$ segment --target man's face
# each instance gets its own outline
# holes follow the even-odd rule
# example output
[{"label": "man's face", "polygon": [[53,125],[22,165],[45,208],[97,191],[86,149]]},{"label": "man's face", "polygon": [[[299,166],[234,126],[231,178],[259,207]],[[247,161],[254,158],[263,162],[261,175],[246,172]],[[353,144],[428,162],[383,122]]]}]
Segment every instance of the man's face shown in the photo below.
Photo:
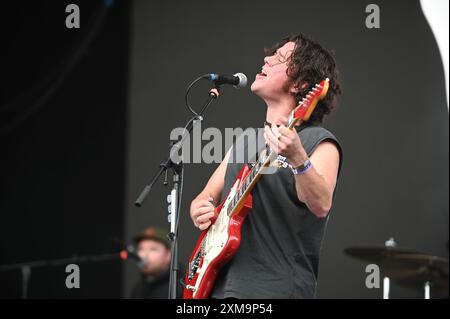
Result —
[{"label": "man's face", "polygon": [[251,86],[252,91],[266,101],[277,100],[289,93],[290,88],[287,84],[289,80],[287,73],[287,69],[290,57],[294,50],[295,46],[295,42],[288,42],[281,47],[271,56],[266,56],[264,59],[264,65],[260,73],[256,75],[255,80]]},{"label": "man's face", "polygon": [[137,249],[137,254],[143,259],[147,261],[147,266],[141,271],[148,275],[157,275],[163,272],[167,269],[170,264],[171,254],[170,250],[162,243],[154,240],[146,239],[139,242]]}]

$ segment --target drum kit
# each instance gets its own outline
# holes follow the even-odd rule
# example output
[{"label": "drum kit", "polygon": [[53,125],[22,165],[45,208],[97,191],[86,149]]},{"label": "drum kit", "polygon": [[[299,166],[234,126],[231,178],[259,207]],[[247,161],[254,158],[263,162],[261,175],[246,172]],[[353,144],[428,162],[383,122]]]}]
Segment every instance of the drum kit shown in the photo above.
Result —
[{"label": "drum kit", "polygon": [[423,291],[424,299],[430,299],[432,294],[437,298],[448,298],[449,294],[449,263],[448,258],[440,257],[421,253],[411,250],[398,248],[393,238],[387,240],[384,246],[359,246],[349,247],[344,250],[346,254],[357,259],[375,264],[379,266],[380,271],[384,278],[383,283],[383,295],[384,299],[389,299],[390,289],[390,281],[394,282],[400,285],[414,289]]}]

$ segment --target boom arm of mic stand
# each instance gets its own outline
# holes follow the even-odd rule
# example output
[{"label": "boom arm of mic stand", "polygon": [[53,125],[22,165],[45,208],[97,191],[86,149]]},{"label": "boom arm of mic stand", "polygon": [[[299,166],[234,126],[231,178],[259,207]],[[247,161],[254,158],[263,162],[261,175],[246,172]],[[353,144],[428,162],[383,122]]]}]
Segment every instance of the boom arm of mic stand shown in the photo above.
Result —
[{"label": "boom arm of mic stand", "polygon": [[161,164],[159,169],[155,174],[150,184],[146,185],[135,202],[135,204],[137,207],[141,207],[143,202],[145,199],[149,194],[154,184],[162,174],[164,172],[167,170],[167,167],[162,164]]}]

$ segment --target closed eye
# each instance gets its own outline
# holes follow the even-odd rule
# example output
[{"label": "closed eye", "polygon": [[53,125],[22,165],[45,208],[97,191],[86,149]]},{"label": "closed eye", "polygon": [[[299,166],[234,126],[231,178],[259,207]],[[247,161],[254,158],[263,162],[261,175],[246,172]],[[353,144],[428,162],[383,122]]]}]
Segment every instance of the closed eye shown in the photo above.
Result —
[{"label": "closed eye", "polygon": [[286,62],[286,56],[285,56],[280,53],[279,52],[278,62],[279,60],[281,64],[282,63]]}]

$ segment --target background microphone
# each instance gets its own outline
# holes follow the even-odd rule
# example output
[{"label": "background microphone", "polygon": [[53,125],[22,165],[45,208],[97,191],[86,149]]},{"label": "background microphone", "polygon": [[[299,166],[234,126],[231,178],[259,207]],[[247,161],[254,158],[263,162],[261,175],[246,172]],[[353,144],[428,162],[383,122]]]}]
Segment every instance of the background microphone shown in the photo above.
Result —
[{"label": "background microphone", "polygon": [[246,86],[247,84],[247,78],[245,74],[241,73],[237,73],[233,75],[206,74],[204,77],[214,82],[218,85],[225,84],[230,84],[234,86],[236,88],[242,88]]},{"label": "background microphone", "polygon": [[148,261],[147,260],[142,258],[137,254],[135,249],[134,246],[130,245],[124,249],[120,251],[120,259],[124,261],[131,259],[135,260],[137,262],[137,266],[140,268],[144,268],[148,265]]}]

